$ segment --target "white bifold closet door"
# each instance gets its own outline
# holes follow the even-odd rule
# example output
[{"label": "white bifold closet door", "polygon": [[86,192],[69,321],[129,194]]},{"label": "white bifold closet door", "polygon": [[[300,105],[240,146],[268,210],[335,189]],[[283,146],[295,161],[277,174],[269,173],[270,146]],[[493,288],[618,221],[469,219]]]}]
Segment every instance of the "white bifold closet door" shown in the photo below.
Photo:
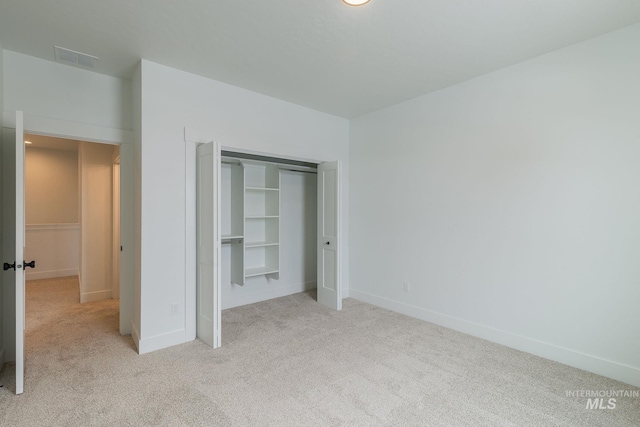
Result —
[{"label": "white bifold closet door", "polygon": [[341,310],[342,306],[340,287],[340,205],[339,201],[340,179],[340,172],[339,161],[321,163],[318,167],[318,239],[317,294],[318,302],[336,310]]},{"label": "white bifold closet door", "polygon": [[196,197],[197,255],[196,290],[196,336],[213,348],[221,346],[221,292],[220,283],[221,279],[220,240],[220,146],[212,142],[198,146],[196,150],[197,162]]}]

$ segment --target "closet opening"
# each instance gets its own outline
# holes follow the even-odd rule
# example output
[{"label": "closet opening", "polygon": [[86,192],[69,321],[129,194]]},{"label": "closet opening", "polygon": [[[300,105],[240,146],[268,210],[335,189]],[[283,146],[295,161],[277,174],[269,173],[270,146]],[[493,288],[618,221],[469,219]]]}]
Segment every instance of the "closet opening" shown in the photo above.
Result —
[{"label": "closet opening", "polygon": [[221,151],[221,228],[222,250],[222,310],[278,297],[316,289],[317,191],[317,165],[269,157]]},{"label": "closet opening", "polygon": [[324,163],[275,157],[267,154],[245,153],[229,149],[222,150],[217,143],[200,144],[196,150],[196,203],[197,255],[198,263],[196,277],[196,335],[214,348],[221,345],[221,310],[316,289],[318,302],[339,310],[341,306],[339,279],[339,162]]}]

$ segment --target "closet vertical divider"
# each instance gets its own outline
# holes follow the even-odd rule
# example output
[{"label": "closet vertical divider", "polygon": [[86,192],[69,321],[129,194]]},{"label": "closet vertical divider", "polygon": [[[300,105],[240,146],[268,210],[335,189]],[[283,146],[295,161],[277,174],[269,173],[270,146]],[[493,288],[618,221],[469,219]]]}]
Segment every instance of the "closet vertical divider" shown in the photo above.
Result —
[{"label": "closet vertical divider", "polygon": [[244,168],[242,164],[238,163],[231,165],[230,181],[229,210],[230,235],[222,237],[230,240],[231,259],[230,262],[230,274],[231,282],[238,285],[244,285],[244,237],[245,233],[244,226]]}]

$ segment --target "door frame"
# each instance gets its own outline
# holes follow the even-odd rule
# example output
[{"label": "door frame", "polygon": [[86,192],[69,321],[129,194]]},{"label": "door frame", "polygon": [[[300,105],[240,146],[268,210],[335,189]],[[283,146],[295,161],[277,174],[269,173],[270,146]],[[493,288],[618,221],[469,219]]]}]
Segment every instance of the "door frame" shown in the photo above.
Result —
[{"label": "door frame", "polygon": [[[129,257],[120,256],[120,280],[119,331],[122,336],[132,334],[134,279],[133,240],[134,230],[133,225],[134,213],[133,186],[134,182],[133,171],[133,132],[124,130],[104,128],[90,125],[82,125],[54,119],[45,119],[23,113],[23,133],[110,145],[118,145],[120,149],[120,242],[124,248],[128,248]],[[12,128],[16,127],[15,116],[10,112],[4,112],[3,117],[3,127]]]},{"label": "door frame", "polygon": [[[230,145],[222,144],[214,138],[208,137],[200,132],[185,126],[184,130],[185,152],[185,167],[186,171],[185,178],[185,257],[185,305],[185,341],[195,340],[197,336],[196,327],[196,271],[197,249],[196,235],[197,231],[196,222],[196,147],[201,144],[213,142],[215,149],[251,155],[262,156],[309,163],[320,164],[335,160],[336,159],[324,160],[312,159],[248,149]],[[337,291],[341,310],[341,302],[343,297],[342,258],[339,261]],[[344,240],[341,235],[338,241],[338,248],[341,258],[344,256]],[[339,199],[343,193],[344,180],[340,178],[338,184]],[[339,233],[342,234],[342,227],[340,227]],[[341,205],[342,200],[338,200]],[[194,268],[189,268],[190,264]]]},{"label": "door frame", "polygon": [[114,151],[112,162],[112,264],[111,268],[112,272],[112,298],[120,299],[120,252],[121,248],[120,241],[120,161],[120,154],[118,149],[117,156]]}]

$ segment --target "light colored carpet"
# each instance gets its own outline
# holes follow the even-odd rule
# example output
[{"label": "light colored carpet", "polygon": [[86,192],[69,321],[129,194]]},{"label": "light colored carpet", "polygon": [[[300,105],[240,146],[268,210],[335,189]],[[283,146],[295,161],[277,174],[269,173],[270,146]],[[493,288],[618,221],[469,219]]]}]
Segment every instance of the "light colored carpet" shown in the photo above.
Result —
[{"label": "light colored carpet", "polygon": [[76,279],[64,278],[27,283],[26,394],[14,396],[13,368],[7,364],[2,372],[4,386],[0,391],[0,426],[53,426],[200,425],[204,426],[247,425],[263,426],[342,425],[455,426],[635,426],[640,425],[640,398],[617,398],[615,410],[586,409],[586,397],[565,397],[566,390],[639,390],[618,382],[585,372],[353,300],[345,300],[343,312],[334,312],[316,303],[310,292],[223,311],[223,347],[215,351],[197,341],[145,355],[136,355],[131,338],[117,334],[118,302],[110,300],[79,305]]}]

